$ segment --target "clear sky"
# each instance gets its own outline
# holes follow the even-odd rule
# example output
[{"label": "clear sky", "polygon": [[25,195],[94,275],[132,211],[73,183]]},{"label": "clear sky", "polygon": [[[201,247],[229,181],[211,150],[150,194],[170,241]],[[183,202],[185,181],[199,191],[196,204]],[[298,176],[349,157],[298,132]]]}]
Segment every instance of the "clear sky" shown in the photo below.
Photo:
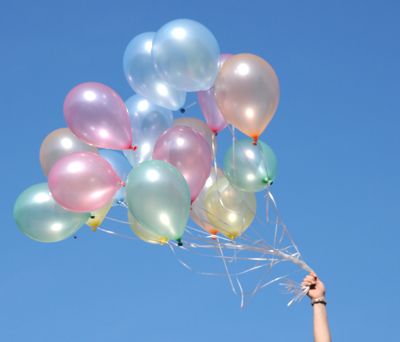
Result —
[{"label": "clear sky", "polygon": [[[0,6],[0,82],[2,193],[0,247],[0,341],[312,341],[312,310],[308,298],[287,308],[290,297],[281,294],[278,286],[271,285],[257,293],[241,312],[239,298],[234,295],[226,278],[198,275],[184,268],[169,249],[82,228],[75,238],[49,244],[33,241],[21,233],[12,218],[13,205],[19,194],[29,186],[47,181],[39,163],[39,149],[44,138],[54,130],[66,126],[62,110],[65,97],[74,86],[86,82],[100,82],[112,88],[126,101],[133,93],[122,72],[122,56],[129,41],[141,32],[155,31],[172,19],[187,18],[201,22],[213,32],[223,53],[253,53],[267,60],[277,73],[281,89],[280,103],[273,119],[261,137],[276,153],[279,165],[278,176],[271,189],[278,204],[279,211],[304,259],[318,274],[327,287],[328,315],[333,339],[337,341],[398,341],[399,298],[396,285],[399,281],[400,161],[399,78],[400,6],[397,1],[208,1],[34,1],[4,0]],[[229,134],[218,135],[219,161],[231,142]],[[130,234],[129,227],[108,221],[103,228]],[[126,219],[124,208],[114,208],[109,215]],[[198,105],[189,109],[187,115],[203,118]],[[307,272],[299,272],[293,279],[300,282]],[[201,269],[203,260],[200,256],[194,263]],[[187,104],[196,100],[195,94],[189,94]],[[264,206],[258,196],[260,208]]]}]

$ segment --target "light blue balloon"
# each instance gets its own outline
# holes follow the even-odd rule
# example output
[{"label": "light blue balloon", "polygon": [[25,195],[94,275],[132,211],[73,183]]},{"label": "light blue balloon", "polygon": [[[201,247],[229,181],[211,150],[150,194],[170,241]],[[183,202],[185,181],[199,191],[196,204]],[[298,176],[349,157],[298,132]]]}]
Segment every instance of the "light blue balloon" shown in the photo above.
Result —
[{"label": "light blue balloon", "polygon": [[271,185],[275,179],[277,172],[277,162],[276,157],[271,148],[262,141],[258,140],[257,145],[254,145],[254,140],[250,138],[246,138],[238,141],[228,149],[224,157],[223,168],[227,177],[233,185],[236,185],[238,189],[248,192],[258,192],[268,187],[268,181]]},{"label": "light blue balloon", "polygon": [[154,104],[139,95],[134,95],[128,99],[125,103],[129,113],[131,128],[133,139],[133,146],[137,147],[136,151],[130,150],[124,150],[125,155],[133,167],[134,167],[143,161],[151,160],[155,143],[160,135],[166,130],[174,125],[173,116],[172,111]]},{"label": "light blue balloon", "polygon": [[[132,169],[132,167],[126,157],[120,153],[116,151],[112,150],[103,149],[99,151],[100,156],[107,160],[112,166],[121,179],[126,179]],[[117,191],[114,197],[112,206],[118,206],[118,201],[125,202],[125,191],[123,186]]]},{"label": "light blue balloon", "polygon": [[220,66],[220,51],[218,43],[212,33],[204,26],[196,21],[185,19],[180,19],[169,22],[160,29],[155,36],[153,42],[151,55],[158,74],[169,84],[176,89],[187,91],[200,91],[210,89],[213,85],[218,73]]},{"label": "light blue balloon", "polygon": [[30,187],[23,192],[18,198],[14,206],[14,218],[19,228],[24,234],[33,239],[42,242],[56,242],[67,238],[76,232],[90,217],[90,213],[80,213],[68,211],[55,202],[51,194],[47,183],[41,183]]},{"label": "light blue balloon", "polygon": [[173,110],[177,110],[183,107],[186,96],[186,92],[173,88],[160,77],[156,71],[151,57],[152,43],[154,37],[156,33],[152,32],[147,32],[136,36],[128,45],[125,51],[123,59],[123,64],[124,72],[128,82],[135,92],[152,102],[160,106]]}]

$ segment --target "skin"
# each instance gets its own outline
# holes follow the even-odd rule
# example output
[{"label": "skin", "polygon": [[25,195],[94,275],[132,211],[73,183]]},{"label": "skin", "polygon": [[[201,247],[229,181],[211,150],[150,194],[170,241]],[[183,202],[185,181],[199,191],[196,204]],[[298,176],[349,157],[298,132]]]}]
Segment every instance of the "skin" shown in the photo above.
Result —
[{"label": "skin", "polygon": [[[327,316],[326,307],[323,303],[317,303],[313,305],[314,321],[314,342],[331,342],[331,338],[329,328]],[[309,289],[308,296],[312,299],[325,298],[325,288],[324,284],[320,281],[315,273],[311,273],[305,277],[302,283],[303,286],[310,286],[310,291]]]}]

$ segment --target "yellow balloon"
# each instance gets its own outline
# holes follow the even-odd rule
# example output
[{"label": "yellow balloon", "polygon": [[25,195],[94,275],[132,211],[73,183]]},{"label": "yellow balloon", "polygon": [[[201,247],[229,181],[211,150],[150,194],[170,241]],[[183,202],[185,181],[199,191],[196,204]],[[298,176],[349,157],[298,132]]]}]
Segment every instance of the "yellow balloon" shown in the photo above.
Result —
[{"label": "yellow balloon", "polygon": [[105,206],[91,213],[91,217],[89,219],[86,223],[88,226],[95,228],[99,226],[103,221],[105,217],[110,209],[113,202],[113,199],[111,199]]},{"label": "yellow balloon", "polygon": [[222,66],[214,83],[214,95],[216,103],[220,111],[227,121],[247,135],[257,141],[258,137],[264,130],[272,118],[278,105],[280,92],[278,79],[273,69],[266,61],[259,57],[251,54],[238,54],[228,59]]},{"label": "yellow balloon", "polygon": [[241,235],[246,230],[253,220],[257,205],[254,193],[246,192],[237,189],[236,191],[230,184],[227,178],[223,177],[211,186],[207,193],[205,201],[205,206],[210,223],[221,233],[232,240]]},{"label": "yellow balloon", "polygon": [[135,219],[129,210],[128,211],[128,220],[133,231],[139,238],[146,242],[154,244],[160,244],[162,245],[168,241],[168,239],[159,235],[155,233],[154,233],[143,226]]}]

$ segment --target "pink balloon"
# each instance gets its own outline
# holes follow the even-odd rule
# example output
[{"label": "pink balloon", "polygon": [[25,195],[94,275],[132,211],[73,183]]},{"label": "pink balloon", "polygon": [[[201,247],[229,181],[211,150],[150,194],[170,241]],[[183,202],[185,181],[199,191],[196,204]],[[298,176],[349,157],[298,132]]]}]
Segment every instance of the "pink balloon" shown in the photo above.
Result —
[{"label": "pink balloon", "polygon": [[58,160],[53,166],[48,177],[48,182],[50,191],[55,201],[67,210],[83,213],[91,212],[104,206],[111,200],[122,185],[121,179],[110,164],[103,158],[95,153],[87,152],[76,152],[65,156]]},{"label": "pink balloon", "polygon": [[103,84],[91,82],[78,85],[69,92],[64,103],[64,114],[66,122],[70,129],[79,139],[91,145],[104,148],[122,150],[132,148],[132,136],[128,111],[123,101],[115,91]]},{"label": "pink balloon", "polygon": [[[228,124],[228,123],[219,110],[215,101],[214,96],[214,89],[213,86],[210,90],[202,91],[197,92],[198,101],[207,123],[211,130],[215,133],[225,128]],[[220,57],[221,63],[221,67],[224,62],[228,59],[234,55],[231,54],[222,54]]]},{"label": "pink balloon", "polygon": [[153,152],[153,159],[168,162],[179,170],[187,181],[190,190],[191,198],[191,203],[195,200],[204,186],[211,172],[212,160],[211,150],[205,138],[198,132],[187,126],[175,126],[165,131],[157,140]]}]

